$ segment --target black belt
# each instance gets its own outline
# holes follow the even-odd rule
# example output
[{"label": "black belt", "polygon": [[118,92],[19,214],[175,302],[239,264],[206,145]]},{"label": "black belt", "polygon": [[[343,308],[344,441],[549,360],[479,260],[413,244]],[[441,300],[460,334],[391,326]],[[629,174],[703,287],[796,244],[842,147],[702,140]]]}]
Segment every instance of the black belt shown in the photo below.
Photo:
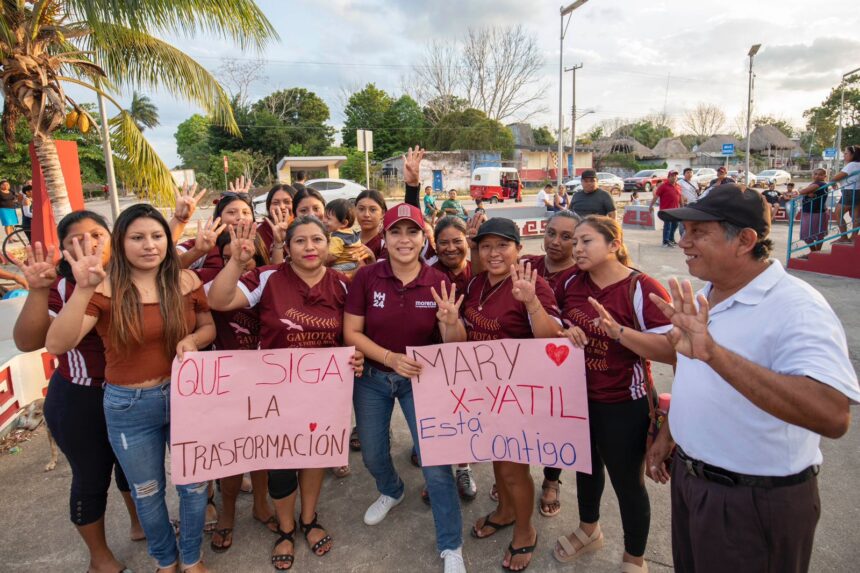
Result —
[{"label": "black belt", "polygon": [[787,476],[758,476],[736,473],[689,457],[681,448],[677,447],[678,457],[683,464],[688,474],[710,481],[731,487],[738,486],[769,488],[782,487],[801,484],[819,473],[820,466],[813,465],[795,474]]}]

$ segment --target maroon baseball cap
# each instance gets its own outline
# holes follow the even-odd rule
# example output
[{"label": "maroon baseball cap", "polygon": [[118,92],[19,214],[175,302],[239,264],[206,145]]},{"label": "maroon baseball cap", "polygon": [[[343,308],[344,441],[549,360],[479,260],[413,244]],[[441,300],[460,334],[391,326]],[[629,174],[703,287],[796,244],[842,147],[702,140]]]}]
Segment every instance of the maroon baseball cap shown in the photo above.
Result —
[{"label": "maroon baseball cap", "polygon": [[678,171],[674,170],[670,170],[667,176],[678,175],[679,173]]},{"label": "maroon baseball cap", "polygon": [[404,203],[400,203],[387,210],[383,220],[383,229],[386,231],[398,222],[404,220],[408,220],[416,224],[419,228],[424,229],[425,223],[421,211],[416,207],[410,204]]}]

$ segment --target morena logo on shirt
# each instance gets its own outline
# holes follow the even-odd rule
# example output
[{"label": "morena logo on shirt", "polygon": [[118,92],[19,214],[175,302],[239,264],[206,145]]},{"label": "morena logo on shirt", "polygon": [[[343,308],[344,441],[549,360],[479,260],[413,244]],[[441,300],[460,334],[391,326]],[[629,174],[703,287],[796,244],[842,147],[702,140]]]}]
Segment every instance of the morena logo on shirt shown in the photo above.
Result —
[{"label": "morena logo on shirt", "polygon": [[384,292],[374,291],[373,296],[373,307],[378,308],[384,308],[386,295]]},{"label": "morena logo on shirt", "polygon": [[436,302],[434,301],[415,301],[415,308],[436,309],[437,307]]}]

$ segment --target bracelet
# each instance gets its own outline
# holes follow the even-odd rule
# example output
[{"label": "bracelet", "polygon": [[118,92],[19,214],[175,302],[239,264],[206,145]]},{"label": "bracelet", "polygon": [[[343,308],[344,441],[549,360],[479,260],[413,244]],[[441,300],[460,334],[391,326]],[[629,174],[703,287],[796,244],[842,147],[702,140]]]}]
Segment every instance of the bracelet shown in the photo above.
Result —
[{"label": "bracelet", "polygon": [[624,327],[622,326],[621,325],[618,335],[618,337],[614,339],[616,343],[620,343],[621,337],[624,331]]},{"label": "bracelet", "polygon": [[275,249],[279,249],[283,250],[285,246],[285,242],[280,242],[282,243],[273,243],[272,248]]},{"label": "bracelet", "polygon": [[387,359],[390,353],[390,350],[386,350],[384,357],[382,362],[383,366],[387,368]]}]

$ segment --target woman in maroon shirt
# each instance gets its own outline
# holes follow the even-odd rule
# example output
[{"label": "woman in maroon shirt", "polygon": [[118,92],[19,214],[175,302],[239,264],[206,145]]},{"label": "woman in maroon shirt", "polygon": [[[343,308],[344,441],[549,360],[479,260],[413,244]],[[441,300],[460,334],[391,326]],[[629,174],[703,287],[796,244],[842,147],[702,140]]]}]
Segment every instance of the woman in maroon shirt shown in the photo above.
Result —
[{"label": "woman in maroon shirt", "polygon": [[[469,341],[511,338],[549,338],[562,335],[561,324],[555,298],[548,283],[527,263],[518,262],[521,249],[519,229],[512,220],[493,217],[481,225],[475,238],[482,267],[486,270],[475,276],[469,284],[462,308]],[[534,484],[530,475],[528,465],[505,461],[494,461],[493,466],[498,491],[499,503],[496,510],[478,521],[472,529],[473,536],[481,539],[491,536],[500,529],[514,525],[513,538],[506,551],[502,565],[508,570],[521,571],[529,565],[537,540],[537,533],[531,521],[534,505]]]},{"label": "woman in maroon shirt", "polygon": [[[344,275],[323,265],[328,253],[328,237],[324,226],[316,217],[298,216],[288,227],[286,239],[290,262],[278,265],[258,267],[245,274],[245,266],[254,254],[254,229],[247,223],[241,223],[236,230],[231,229],[231,258],[212,283],[208,292],[211,308],[223,312],[250,309],[257,310],[260,324],[260,349],[292,348],[325,348],[342,346],[343,315],[347,292],[347,280]],[[274,501],[279,524],[279,537],[274,546],[271,561],[277,570],[291,569],[294,558],[294,547],[296,491],[300,489],[301,503],[299,525],[312,551],[319,556],[326,554],[332,547],[332,539],[317,521],[317,502],[320,496],[325,468],[269,470],[269,493]],[[357,351],[354,363],[357,375],[361,373],[363,356]]]},{"label": "woman in maroon shirt", "polygon": [[[554,213],[549,217],[544,236],[544,247],[545,255],[529,255],[520,259],[530,263],[540,276],[546,280],[558,298],[559,288],[571,277],[577,273],[578,268],[573,258],[573,240],[575,227],[580,220],[579,216],[569,210],[562,210]],[[539,511],[544,517],[552,517],[558,514],[561,508],[560,497],[560,468],[545,467]]]},{"label": "woman in maroon shirt", "polygon": [[600,504],[605,482],[604,467],[608,470],[619,502],[624,533],[625,552],[623,558],[625,572],[648,571],[643,559],[650,522],[650,506],[643,475],[646,438],[649,425],[649,406],[647,400],[653,398],[649,359],[670,363],[675,361],[674,347],[663,334],[671,329],[671,324],[648,296],[652,293],[668,301],[668,294],[657,281],[631,268],[620,226],[614,219],[601,216],[588,216],[576,227],[574,238],[574,255],[580,271],[565,283],[560,301],[565,322],[588,338],[585,355],[592,461],[592,474],[577,473],[577,495],[580,518],[580,525],[571,535],[560,537],[554,551],[555,558],[563,562],[573,561],[582,554],[603,547],[603,535],[598,524]]},{"label": "woman in maroon shirt", "polygon": [[384,249],[384,239],[382,229],[382,221],[387,209],[385,200],[381,193],[375,190],[364,190],[358,196],[356,202],[357,221],[361,229],[361,244],[366,255],[372,254],[372,259],[367,255],[368,262],[376,261],[383,257]]},{"label": "woman in maroon shirt", "polygon": [[[112,472],[131,516],[131,540],[138,541],[146,539],[138,519],[125,475],[117,462],[108,438],[103,405],[105,359],[103,342],[96,332],[91,332],[72,350],[57,357],[58,365],[51,378],[44,408],[46,424],[60,449],[68,459],[72,475],[69,499],[70,518],[90,552],[89,568],[94,569],[122,570],[122,566],[106,544],[104,516]],[[29,284],[29,292],[14,328],[13,336],[18,349],[24,352],[36,351],[44,347],[49,326],[71,296],[75,288],[75,280],[67,261],[63,260],[55,267],[53,245],[44,252],[41,244],[37,242],[28,250],[28,259],[22,266],[22,271]],[[74,238],[82,241],[84,235],[90,236],[95,245],[104,244],[102,264],[107,266],[110,256],[110,232],[103,216],[90,211],[76,211],[63,218],[56,229],[62,249],[72,250]]]}]

